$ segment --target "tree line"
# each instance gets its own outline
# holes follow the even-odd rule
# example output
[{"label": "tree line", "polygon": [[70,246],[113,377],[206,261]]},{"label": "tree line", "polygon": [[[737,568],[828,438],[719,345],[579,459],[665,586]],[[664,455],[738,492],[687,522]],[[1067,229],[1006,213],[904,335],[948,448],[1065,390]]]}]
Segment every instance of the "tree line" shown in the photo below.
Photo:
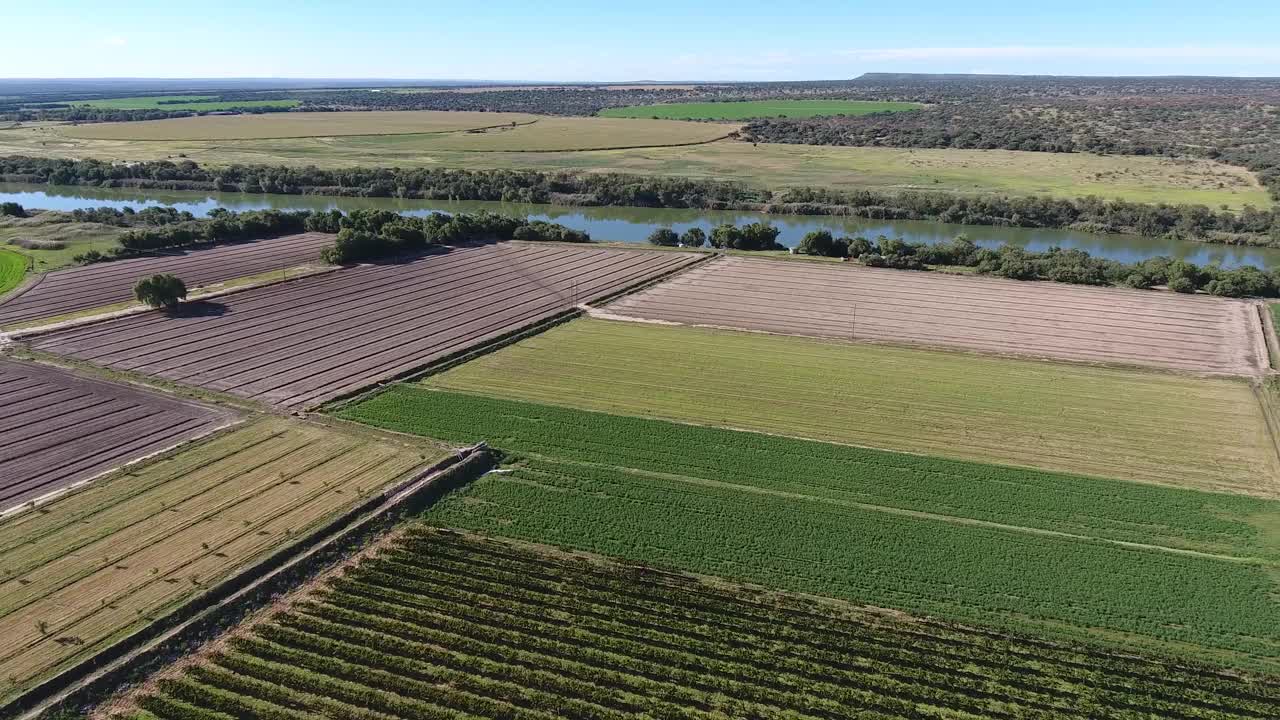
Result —
[{"label": "tree line", "polygon": [[798,254],[856,259],[866,266],[908,270],[926,270],[933,266],[957,266],[974,268],[977,273],[1017,280],[1042,280],[1076,284],[1104,286],[1112,285],[1143,289],[1164,285],[1174,292],[1189,293],[1200,291],[1223,297],[1280,297],[1280,268],[1265,271],[1249,266],[1226,270],[1217,265],[1199,266],[1181,259],[1157,256],[1134,264],[1094,257],[1084,250],[1055,248],[1042,252],[1032,252],[1014,245],[1005,245],[996,249],[981,247],[965,236],[959,236],[948,243],[932,244],[908,242],[900,238],[836,238],[827,230],[809,232],[795,249]]},{"label": "tree line", "polygon": [[1104,233],[1123,233],[1220,243],[1280,247],[1280,208],[1246,208],[1239,213],[1192,204],[1148,204],[1098,198],[1058,199],[1045,197],[967,196],[921,191],[889,192],[798,187],[773,191],[730,181],[606,174],[501,170],[354,168],[332,170],[309,167],[238,165],[206,168],[188,160],[120,164],[96,160],[51,159],[14,156],[0,158],[0,179],[10,182],[164,189],[425,199],[476,200],[594,206],[623,206],[755,211],[778,214],[842,215],[887,220],[924,220],[975,225],[1068,229]]},{"label": "tree line", "polygon": [[554,223],[500,215],[491,212],[449,214],[433,213],[422,217],[406,216],[386,210],[356,210],[348,214],[332,211],[311,213],[304,224],[308,231],[338,233],[335,242],[321,251],[321,259],[331,264],[348,264],[404,255],[437,246],[501,240],[551,241],[585,243],[591,242],[589,235]]}]

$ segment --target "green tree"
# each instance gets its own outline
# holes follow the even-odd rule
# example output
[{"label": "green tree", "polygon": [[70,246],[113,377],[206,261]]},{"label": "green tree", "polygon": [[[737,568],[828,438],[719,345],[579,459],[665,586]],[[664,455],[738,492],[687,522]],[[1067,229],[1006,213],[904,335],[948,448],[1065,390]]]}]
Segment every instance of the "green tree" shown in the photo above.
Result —
[{"label": "green tree", "polygon": [[702,247],[706,242],[707,237],[705,232],[700,228],[694,227],[685,231],[680,238],[680,242],[686,247],[695,248]]},{"label": "green tree", "polygon": [[796,248],[797,253],[806,255],[831,256],[835,243],[832,234],[826,230],[814,230],[805,234]]},{"label": "green tree", "polygon": [[171,274],[158,274],[140,280],[135,284],[134,291],[135,297],[140,301],[154,308],[171,308],[187,297],[187,289],[184,282],[176,276]]},{"label": "green tree", "polygon": [[658,228],[649,234],[647,239],[650,244],[658,246],[662,246],[673,247],[679,244],[680,238],[678,234],[669,228]]}]

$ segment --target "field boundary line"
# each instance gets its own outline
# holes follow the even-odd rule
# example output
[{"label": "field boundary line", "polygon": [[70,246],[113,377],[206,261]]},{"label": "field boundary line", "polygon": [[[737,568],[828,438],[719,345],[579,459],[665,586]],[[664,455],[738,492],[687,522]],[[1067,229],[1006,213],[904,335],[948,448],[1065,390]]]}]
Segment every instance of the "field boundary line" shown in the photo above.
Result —
[{"label": "field boundary line", "polygon": [[[311,135],[277,136],[244,138],[121,138],[88,138],[62,134],[62,138],[80,141],[111,142],[245,142],[264,140],[304,140],[322,138],[363,137],[389,137],[415,135],[443,135],[512,127],[511,123],[504,124],[433,131],[416,131],[377,133],[342,133]],[[535,124],[539,119],[526,122],[516,123],[517,127]],[[355,113],[360,111],[349,111]]]},{"label": "field boundary line", "polygon": [[[17,286],[7,293],[0,297],[0,307],[22,296],[42,283],[49,273],[43,272],[25,277]],[[30,264],[32,257],[26,255],[22,255]]]},{"label": "field boundary line", "polygon": [[[610,301],[623,295],[643,289],[663,281],[689,268],[705,263],[716,255],[708,254],[655,276],[644,278],[636,283],[579,305],[567,308],[548,317],[533,321],[483,343],[462,349],[423,365],[387,378],[374,384],[308,407],[303,410],[333,412],[342,408],[368,399],[399,383],[414,382],[441,373],[475,359],[492,353],[522,340],[542,333],[585,314],[584,306]],[[637,252],[647,252],[638,248]]]},{"label": "field boundary line", "polygon": [[[42,320],[29,321],[38,324],[20,323],[17,329],[0,333],[11,340],[26,339],[64,330],[99,324],[125,317],[142,314],[157,310],[135,301],[125,301],[117,304],[88,309],[80,312],[95,312],[102,309],[100,313],[58,321],[59,317],[77,314],[73,312],[49,318],[50,324],[40,324]],[[290,270],[298,270],[297,275],[269,278],[260,282],[235,285],[208,292],[197,291],[188,297],[183,304],[202,302],[244,291],[277,285],[316,276],[325,275],[344,270],[343,266],[304,266],[282,269],[286,274]],[[239,278],[230,278],[210,285],[210,287],[236,282]],[[116,310],[109,310],[121,304],[129,306]],[[265,273],[271,275],[282,271],[278,270]]]},{"label": "field boundary line", "polygon": [[582,148],[542,149],[452,149],[447,152],[470,153],[509,153],[518,154],[541,153],[571,153],[645,149],[673,148],[706,145],[731,139],[737,130],[711,139],[678,143],[609,146]]},{"label": "field boundary line", "polygon": [[0,508],[0,523],[25,511],[30,511],[59,499],[90,484],[104,479],[118,473],[122,474],[137,466],[148,463],[175,452],[189,444],[201,442],[214,436],[232,431],[253,421],[252,417],[239,417],[194,436],[190,437],[121,465],[101,472],[52,491],[9,508]]},{"label": "field boundary line", "polygon": [[603,467],[631,474],[669,479],[688,484],[775,497],[780,497],[920,519],[1074,540],[1111,544],[1141,550],[1186,555],[1221,561],[1260,565],[1271,568],[1280,567],[1276,562],[1254,557],[1227,555],[1196,550],[1113,539],[1049,529],[1010,524],[904,508],[823,497],[672,473],[666,473],[629,467],[569,460],[530,453],[521,453],[556,463],[589,467]]},{"label": "field boundary line", "polygon": [[388,486],[372,498],[317,526],[311,533],[231,575],[201,595],[179,605],[162,618],[37,685],[0,707],[0,712],[21,720],[33,720],[57,706],[84,710],[130,682],[146,676],[172,658],[202,644],[211,635],[218,635],[273,599],[334,566],[394,525],[401,517],[420,510],[492,468],[495,459],[483,442],[409,472],[407,477]]},{"label": "field boundary line", "polygon": [[[284,415],[281,410],[253,400],[194,386],[190,386],[128,370],[111,369],[88,362],[35,349],[23,343],[15,343],[10,358],[40,364],[107,382],[141,389],[175,400],[203,403],[231,409],[239,413],[262,415]],[[3,357],[4,336],[0,333],[0,357]]]},{"label": "field boundary line", "polygon": [[1262,327],[1262,331],[1268,354],[1269,369],[1274,372],[1280,369],[1280,342],[1277,338],[1276,328],[1272,317],[1271,308],[1272,303],[1262,301],[1256,305]]}]

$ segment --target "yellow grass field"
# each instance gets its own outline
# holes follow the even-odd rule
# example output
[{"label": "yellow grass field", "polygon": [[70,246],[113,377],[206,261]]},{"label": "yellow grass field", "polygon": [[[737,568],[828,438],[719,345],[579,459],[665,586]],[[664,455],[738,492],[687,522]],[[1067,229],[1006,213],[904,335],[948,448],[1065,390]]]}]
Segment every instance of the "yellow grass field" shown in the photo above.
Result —
[{"label": "yellow grass field", "polygon": [[[1012,151],[838,147],[747,143],[727,140],[695,145],[671,146],[711,139],[734,129],[728,124],[598,118],[542,118],[532,125],[482,133],[460,132],[459,116],[477,117],[484,125],[507,115],[492,113],[401,113],[350,113],[310,128],[254,124],[278,122],[320,123],[310,116],[333,117],[326,113],[291,113],[256,116],[194,118],[199,121],[242,122],[239,140],[158,140],[175,135],[173,130],[151,131],[148,140],[87,139],[92,132],[137,138],[144,123],[76,127],[52,124],[32,124],[0,131],[0,154],[130,161],[186,158],[211,166],[236,163],[325,167],[431,167],[601,172],[732,180],[770,188],[809,186],[887,191],[918,190],[964,194],[993,193],[1073,198],[1089,195],[1135,201],[1269,207],[1271,202],[1255,176],[1244,169],[1207,160]],[[428,124],[414,124],[413,115],[447,116]],[[374,115],[403,116],[393,124],[373,123]],[[630,149],[583,150],[602,147]]]},{"label": "yellow grass field", "polygon": [[376,111],[372,112],[294,113],[272,113],[256,115],[210,115],[149,121],[89,124],[66,127],[63,131],[68,137],[108,140],[227,140],[449,132],[538,120],[538,116],[520,113],[450,112],[421,111],[415,112]]},{"label": "yellow grass field", "polygon": [[1261,406],[1245,380],[1199,378],[1147,371],[1117,369],[731,331],[600,320],[577,320],[424,380],[431,387],[623,415],[651,417],[929,455],[1276,498],[1280,496],[1280,463]]},{"label": "yellow grass field", "polygon": [[402,444],[286,419],[263,419],[143,465],[118,473],[32,511],[0,521],[0,676],[4,683],[0,699],[134,631],[248,563],[301,537],[309,528],[443,455],[435,446]]},{"label": "yellow grass field", "polygon": [[663,120],[632,122],[621,119],[544,117],[517,113],[407,111],[389,112],[291,113],[229,116],[207,116],[136,122],[90,124],[63,128],[67,137],[96,140],[175,141],[219,141],[312,138],[333,138],[349,142],[374,141],[407,143],[419,149],[545,151],[665,145],[708,141],[728,135],[736,126]]}]

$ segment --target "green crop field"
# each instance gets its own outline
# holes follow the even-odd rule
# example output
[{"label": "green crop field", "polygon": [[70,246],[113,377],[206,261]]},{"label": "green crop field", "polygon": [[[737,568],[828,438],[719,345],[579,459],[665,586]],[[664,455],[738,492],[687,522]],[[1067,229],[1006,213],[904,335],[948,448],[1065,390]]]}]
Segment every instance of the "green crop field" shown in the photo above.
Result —
[{"label": "green crop field", "polygon": [[880,101],[817,100],[767,100],[755,101],[692,103],[678,103],[608,108],[597,113],[603,117],[729,120],[743,120],[766,117],[805,118],[819,116],[848,115],[863,115],[881,112],[891,112],[918,109],[924,106],[917,103]]},{"label": "green crop field", "polygon": [[827,147],[718,141],[702,145],[585,151],[580,148],[678,144],[705,140],[727,131],[723,124],[661,122],[666,126],[693,126],[655,135],[637,123],[660,122],[601,118],[545,118],[536,132],[496,133],[465,137],[432,135],[507,121],[507,113],[434,113],[442,118],[428,123],[412,121],[416,112],[392,112],[396,122],[375,120],[378,113],[347,113],[337,122],[311,119],[331,113],[277,113],[258,116],[210,117],[143,123],[83,125],[31,124],[0,132],[0,154],[101,159],[119,161],[162,160],[184,155],[208,165],[243,163],[325,167],[437,167],[599,172],[732,180],[775,189],[796,186],[886,191],[921,190],[967,194],[996,193],[1074,198],[1088,195],[1142,202],[1200,203],[1215,207],[1270,207],[1271,200],[1254,175],[1244,169],[1207,160],[1070,153],[863,147]]},{"label": "green crop field", "polygon": [[1245,381],[994,357],[964,353],[835,342],[752,333],[598,320],[577,320],[425,380],[429,386],[621,414],[639,415],[926,454],[1275,497],[1280,496],[1280,465],[1262,407]]},{"label": "green crop field", "polygon": [[[71,218],[64,213],[49,212],[36,214],[28,218],[0,217],[0,245],[8,246],[5,251],[31,258],[36,272],[45,272],[72,265],[74,256],[92,249],[104,253],[118,246],[118,238],[125,232],[126,228],[97,223],[77,222],[68,222]],[[47,244],[47,248],[24,248],[17,244],[24,241],[36,241]]]},{"label": "green crop field", "polygon": [[963,720],[981,717],[1268,717],[1280,712],[1280,685],[1203,666],[1184,667],[1153,657],[1115,654],[1093,645],[1056,645],[915,618],[897,618],[871,611],[637,568],[547,548],[413,526],[391,545],[301,601],[259,622],[132,696],[118,714],[136,720],[245,717],[430,718],[678,718],[775,717]]},{"label": "green crop field", "polygon": [[483,439],[514,455],[505,473],[488,475],[428,512],[436,524],[580,549],[695,572],[959,620],[1008,625],[1059,635],[1087,636],[1260,667],[1280,669],[1280,602],[1276,600],[1280,538],[1269,501],[945,460],[400,386],[340,412],[347,419],[461,443]]},{"label": "green crop field", "polygon": [[0,249],[0,297],[15,288],[22,280],[26,272],[28,261],[23,255],[4,249]]},{"label": "green crop field", "polygon": [[210,95],[171,95],[169,96],[150,96],[81,101],[71,101],[72,105],[94,108],[129,110],[138,109],[215,111],[236,108],[282,107],[293,107],[299,104],[299,100],[246,100],[222,102],[206,102],[218,96]]}]

